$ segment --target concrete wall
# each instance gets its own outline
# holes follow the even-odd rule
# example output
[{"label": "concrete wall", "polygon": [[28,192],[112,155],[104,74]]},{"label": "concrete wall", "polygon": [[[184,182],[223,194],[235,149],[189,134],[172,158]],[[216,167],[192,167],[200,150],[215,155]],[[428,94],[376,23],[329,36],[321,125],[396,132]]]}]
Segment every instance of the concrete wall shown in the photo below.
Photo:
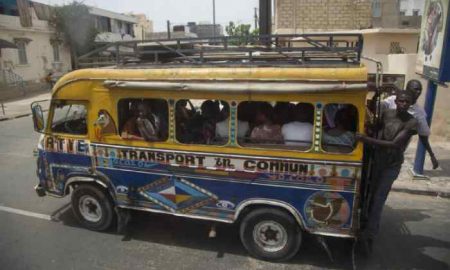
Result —
[{"label": "concrete wall", "polygon": [[400,26],[400,16],[399,12],[400,4],[398,0],[377,0],[380,10],[379,16],[373,16],[371,25],[376,28],[396,28]]},{"label": "concrete wall", "polygon": [[[275,32],[279,33],[286,32],[300,33],[314,31],[344,30],[368,28],[371,24],[371,0],[275,0]],[[290,28],[290,31],[285,30]]]},{"label": "concrete wall", "polygon": [[18,15],[14,16],[0,15],[0,39],[4,39],[13,43],[14,38],[28,38],[32,40],[26,46],[26,51],[28,63],[24,65],[19,64],[18,49],[1,49],[0,64],[0,69],[10,69],[27,81],[37,82],[42,80],[50,70],[60,69],[63,73],[69,71],[71,67],[70,51],[68,47],[64,45],[60,45],[59,53],[60,55],[60,62],[54,62],[53,49],[50,40],[55,37],[55,33],[48,25],[47,21],[38,20],[32,8],[33,27],[21,27]]},{"label": "concrete wall", "polygon": [[137,24],[133,25],[134,30],[135,38],[139,40],[145,39],[145,34],[153,32],[153,22],[147,19],[146,15],[144,14],[130,14],[133,16],[137,18]]}]

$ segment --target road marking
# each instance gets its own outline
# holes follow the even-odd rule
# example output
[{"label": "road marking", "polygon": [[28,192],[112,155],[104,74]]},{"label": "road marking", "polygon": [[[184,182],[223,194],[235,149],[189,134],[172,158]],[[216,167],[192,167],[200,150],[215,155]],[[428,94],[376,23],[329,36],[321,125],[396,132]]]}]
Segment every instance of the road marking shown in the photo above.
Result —
[{"label": "road marking", "polygon": [[3,206],[0,205],[0,211],[2,211],[17,214],[32,217],[47,220],[51,221],[52,219],[53,218],[49,215],[42,214],[28,211],[14,208]]}]

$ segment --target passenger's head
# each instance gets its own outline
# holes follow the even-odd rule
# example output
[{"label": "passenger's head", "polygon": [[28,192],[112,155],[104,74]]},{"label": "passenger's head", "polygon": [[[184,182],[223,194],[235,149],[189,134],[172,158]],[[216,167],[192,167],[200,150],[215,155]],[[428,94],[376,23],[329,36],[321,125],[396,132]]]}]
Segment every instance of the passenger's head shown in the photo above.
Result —
[{"label": "passenger's head", "polygon": [[178,101],[177,100],[176,106],[177,108],[181,108],[186,107],[187,103],[187,100],[183,99]]},{"label": "passenger's head", "polygon": [[295,121],[312,123],[314,118],[314,108],[311,104],[307,103],[297,103],[299,104],[295,105],[294,112],[294,116],[293,116]]},{"label": "passenger's head", "polygon": [[139,102],[135,101],[130,101],[129,105],[129,109],[130,113],[134,116],[137,116],[139,114],[138,110],[138,106]]},{"label": "passenger's head", "polygon": [[220,111],[219,102],[210,100],[207,100],[203,102],[201,106],[201,112],[204,117],[212,118],[216,118],[215,119],[219,116]]},{"label": "passenger's head", "polygon": [[150,112],[151,114],[151,109],[149,105],[146,103],[142,101],[140,101],[137,105],[137,109],[139,116],[145,116],[149,114]]},{"label": "passenger's head", "polygon": [[355,131],[353,127],[353,126],[357,126],[352,122],[356,120],[352,111],[353,106],[349,106],[338,110],[335,115],[334,122],[335,126],[340,129],[343,129],[347,131]]},{"label": "passenger's head", "polygon": [[255,123],[257,125],[267,124],[272,123],[273,118],[273,114],[274,114],[272,106],[268,103],[267,102],[263,102],[257,105],[259,106],[256,108]]},{"label": "passenger's head", "polygon": [[415,104],[417,100],[421,94],[422,90],[422,85],[420,81],[414,79],[407,82],[406,89],[407,91],[411,91],[413,93],[413,97],[412,104]]},{"label": "passenger's head", "polygon": [[413,91],[410,91],[407,90],[403,91],[398,91],[395,102],[397,107],[397,111],[400,112],[406,112],[413,103],[412,104],[414,97]]},{"label": "passenger's head", "polygon": [[274,108],[274,121],[278,124],[282,125],[288,122],[289,122],[289,117],[290,103],[288,102],[277,102]]}]

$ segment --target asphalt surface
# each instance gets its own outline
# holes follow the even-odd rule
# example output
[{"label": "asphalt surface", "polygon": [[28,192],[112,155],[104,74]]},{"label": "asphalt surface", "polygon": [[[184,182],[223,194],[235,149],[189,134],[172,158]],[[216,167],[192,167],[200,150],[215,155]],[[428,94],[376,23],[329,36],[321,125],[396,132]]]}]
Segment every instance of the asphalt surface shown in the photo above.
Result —
[{"label": "asphalt surface", "polygon": [[[12,120],[0,122],[0,216],[0,269],[265,269],[351,269],[353,265],[351,253],[352,241],[340,239],[326,239],[332,252],[334,261],[330,260],[315,238],[305,234],[299,254],[287,263],[270,263],[254,259],[248,256],[239,239],[237,225],[218,225],[216,238],[208,238],[210,223],[161,215],[137,212],[132,212],[132,219],[125,234],[117,234],[113,230],[105,233],[93,232],[80,227],[73,217],[69,203],[69,198],[58,199],[49,197],[38,198],[33,189],[37,181],[35,174],[35,159],[31,153],[37,142],[38,135],[33,132],[31,118],[26,117]],[[380,235],[375,243],[372,255],[366,259],[357,251],[356,262],[357,269],[450,269],[450,200],[442,198],[392,192],[385,208]]]}]

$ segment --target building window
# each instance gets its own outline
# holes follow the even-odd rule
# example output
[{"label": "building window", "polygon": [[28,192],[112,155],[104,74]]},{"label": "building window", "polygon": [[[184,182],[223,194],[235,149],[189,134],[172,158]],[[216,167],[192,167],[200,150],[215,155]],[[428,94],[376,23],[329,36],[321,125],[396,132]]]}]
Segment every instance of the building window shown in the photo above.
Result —
[{"label": "building window", "polygon": [[391,42],[390,45],[390,54],[401,54],[405,52],[405,49],[401,47],[399,42]]},{"label": "building window", "polygon": [[313,135],[314,107],[311,103],[295,102],[276,102],[274,105],[268,102],[248,101],[242,102],[238,105],[238,141],[241,146],[257,148],[284,149],[306,151],[310,149],[312,145]]},{"label": "building window", "polygon": [[12,16],[19,16],[18,10],[17,6],[16,1],[6,0],[0,0],[0,14],[2,14]]},{"label": "building window", "polygon": [[19,63],[20,65],[24,65],[28,64],[26,50],[26,43],[24,42],[17,42],[18,55],[19,59]]},{"label": "building window", "polygon": [[404,10],[400,10],[400,16],[405,16],[406,15],[406,11]]},{"label": "building window", "polygon": [[324,109],[325,115],[323,126],[322,139],[322,149],[327,152],[340,153],[349,153],[353,151],[356,145],[355,134],[357,130],[358,114],[356,107],[350,104],[327,104]]},{"label": "building window", "polygon": [[110,18],[102,16],[98,16],[97,19],[97,25],[98,29],[96,29],[100,32],[112,32],[111,29],[111,22]]},{"label": "building window", "polygon": [[129,23],[127,23],[126,26],[126,34],[130,35],[134,37],[133,29],[133,25]]},{"label": "building window", "polygon": [[419,16],[419,11],[420,10],[414,9],[412,13],[413,13],[413,16]]},{"label": "building window", "polygon": [[156,142],[166,141],[168,137],[168,104],[166,100],[160,99],[123,99],[118,102],[119,124],[119,129],[122,139]]},{"label": "building window", "polygon": [[379,0],[373,0],[372,5],[372,16],[375,17],[381,17],[381,1]]},{"label": "building window", "polygon": [[53,54],[54,62],[60,62],[59,44],[55,43],[53,43],[52,46],[53,50]]}]

